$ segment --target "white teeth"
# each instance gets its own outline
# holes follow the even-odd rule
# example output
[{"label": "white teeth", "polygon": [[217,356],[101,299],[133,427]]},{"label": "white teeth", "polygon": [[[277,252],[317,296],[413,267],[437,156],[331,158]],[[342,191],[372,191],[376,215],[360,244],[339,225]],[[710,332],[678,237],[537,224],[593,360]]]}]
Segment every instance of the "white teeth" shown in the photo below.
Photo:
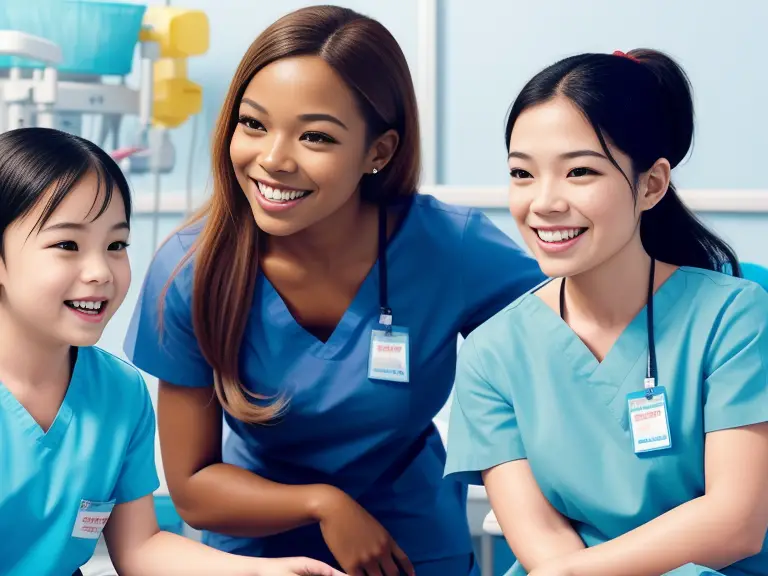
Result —
[{"label": "white teeth", "polygon": [[72,307],[82,310],[87,311],[99,312],[103,305],[103,301],[72,301],[71,303]]},{"label": "white teeth", "polygon": [[284,202],[302,197],[306,195],[307,191],[283,190],[276,189],[259,182],[257,184],[260,193],[267,199],[278,202]]},{"label": "white teeth", "polygon": [[553,230],[555,231],[537,229],[536,231],[540,239],[545,242],[559,242],[571,239],[581,234],[586,229],[575,228],[573,229]]}]

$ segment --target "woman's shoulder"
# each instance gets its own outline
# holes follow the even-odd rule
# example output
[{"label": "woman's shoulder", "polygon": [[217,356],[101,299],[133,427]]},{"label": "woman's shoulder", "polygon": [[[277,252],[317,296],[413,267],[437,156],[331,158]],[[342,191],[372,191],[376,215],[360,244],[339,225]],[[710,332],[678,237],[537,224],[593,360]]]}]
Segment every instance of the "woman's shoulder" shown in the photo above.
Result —
[{"label": "woman's shoulder", "polygon": [[179,229],[167,237],[157,249],[151,261],[150,266],[147,272],[146,281],[155,284],[165,286],[168,282],[185,294],[191,287],[195,255],[193,251],[194,245],[202,230],[203,222],[197,222]]},{"label": "woman's shoulder", "polygon": [[683,276],[685,289],[691,292],[691,296],[697,296],[699,305],[710,305],[718,307],[737,305],[738,306],[765,306],[768,301],[768,293],[758,284],[751,280],[712,270],[683,266],[678,269],[677,273]]},{"label": "woman's shoulder", "polygon": [[450,234],[458,238],[462,237],[470,219],[483,214],[480,210],[470,207],[451,204],[441,200],[428,193],[415,193],[410,202],[407,217],[415,221],[421,230],[427,228],[431,230],[440,229],[444,233]]},{"label": "woman's shoulder", "polygon": [[521,294],[472,331],[468,338],[473,340],[478,348],[506,350],[514,343],[524,344],[541,332],[543,324],[542,318],[555,313],[541,297],[538,293],[542,288],[546,288],[553,279],[546,279]]},{"label": "woman's shoulder", "polygon": [[153,258],[153,263],[158,261],[164,264],[170,264],[174,267],[180,263],[193,247],[203,228],[204,222],[200,221],[181,227],[165,238],[158,248]]},{"label": "woman's shoulder", "polygon": [[750,280],[714,271],[690,267],[680,267],[677,273],[685,280],[679,292],[674,295],[675,299],[685,304],[684,313],[688,315],[695,326],[694,331],[698,334],[709,334],[706,341],[716,348],[720,345],[740,346],[746,341],[752,338],[768,339],[768,292],[758,284]]}]

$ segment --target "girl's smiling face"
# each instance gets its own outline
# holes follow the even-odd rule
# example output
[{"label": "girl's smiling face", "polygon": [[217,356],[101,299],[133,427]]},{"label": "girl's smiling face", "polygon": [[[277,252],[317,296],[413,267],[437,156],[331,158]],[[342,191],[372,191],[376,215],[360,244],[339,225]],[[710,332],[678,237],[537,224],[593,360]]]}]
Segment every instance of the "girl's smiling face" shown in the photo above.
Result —
[{"label": "girl's smiling face", "polygon": [[123,302],[130,284],[131,272],[126,250],[129,230],[125,207],[119,194],[114,194],[103,213],[95,217],[103,203],[105,194],[95,173],[88,173],[76,183],[44,224],[37,226],[49,199],[44,198],[27,214],[10,225],[3,234],[3,252],[0,261],[0,312],[31,337],[47,342],[77,346],[89,346],[97,343],[108,321]]}]

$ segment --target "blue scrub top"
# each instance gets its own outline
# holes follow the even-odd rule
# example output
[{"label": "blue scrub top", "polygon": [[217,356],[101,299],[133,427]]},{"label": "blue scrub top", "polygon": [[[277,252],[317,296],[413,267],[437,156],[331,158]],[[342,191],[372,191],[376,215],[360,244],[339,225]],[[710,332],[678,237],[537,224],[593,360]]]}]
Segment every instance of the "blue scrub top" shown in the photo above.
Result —
[{"label": "blue scrub top", "polygon": [[[658,289],[654,298],[654,331],[659,385],[667,388],[671,449],[635,455],[629,429],[627,394],[643,389],[647,354],[646,309],[641,310],[600,363],[564,320],[535,294],[528,293],[473,333],[461,349],[457,371],[455,395],[450,418],[446,475],[481,484],[481,472],[508,461],[527,459],[542,491],[552,505],[569,520],[589,547],[618,537],[680,505],[704,494],[704,434],[768,421],[768,293],[752,282],[696,268],[680,268]],[[721,570],[727,576],[768,576],[768,538],[761,554]],[[690,565],[681,574],[716,574],[708,569]],[[525,574],[524,569],[517,563],[509,574]]]},{"label": "blue scrub top", "polygon": [[[406,215],[387,245],[389,299],[395,325],[406,327],[410,335],[410,383],[399,383],[369,380],[367,374],[371,331],[379,328],[378,262],[371,270],[328,342],[323,343],[297,324],[279,294],[264,275],[259,273],[240,355],[241,378],[250,391],[269,396],[286,392],[290,402],[288,414],[275,425],[253,427],[226,415],[226,421],[231,430],[223,448],[223,460],[274,481],[291,485],[323,483],[340,487],[380,521],[413,562],[470,553],[472,549],[466,514],[466,487],[441,479],[446,453],[432,420],[447,401],[454,381],[458,333],[466,333],[544,279],[537,264],[479,211],[446,205],[425,194],[406,199]],[[182,386],[212,386],[213,376],[196,343],[190,318],[192,266],[187,265],[171,284],[165,304],[161,342],[158,333],[158,301],[170,274],[195,239],[196,230],[176,234],[160,249],[149,269],[126,341],[125,352],[139,368],[165,381]],[[246,555],[277,556],[306,555],[333,563],[317,524],[260,540],[206,533],[204,541],[217,548]]]},{"label": "blue scrub top", "polygon": [[0,574],[7,576],[24,576],[50,574],[70,575],[91,558],[98,539],[82,538],[83,531],[74,531],[83,500],[93,504],[122,504],[153,493],[159,486],[155,465],[155,420],[150,396],[141,375],[127,363],[98,348],[80,348],[70,384],[62,404],[50,428],[45,432],[10,392],[0,382],[0,534],[2,538],[0,558]]}]

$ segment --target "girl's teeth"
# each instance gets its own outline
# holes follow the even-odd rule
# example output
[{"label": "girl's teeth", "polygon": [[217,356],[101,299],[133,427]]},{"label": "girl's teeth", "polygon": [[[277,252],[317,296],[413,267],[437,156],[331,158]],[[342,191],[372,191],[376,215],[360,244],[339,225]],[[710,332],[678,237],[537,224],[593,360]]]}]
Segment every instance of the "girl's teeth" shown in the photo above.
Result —
[{"label": "girl's teeth", "polygon": [[258,188],[263,197],[270,200],[278,202],[284,202],[300,198],[306,195],[307,191],[297,191],[293,190],[289,191],[276,189],[261,183],[257,183]]},{"label": "girl's teeth", "polygon": [[537,229],[537,233],[540,239],[545,242],[559,242],[571,239],[579,235],[583,232],[583,229],[574,228],[576,229],[558,230],[554,230],[554,231]]},{"label": "girl's teeth", "polygon": [[103,301],[72,301],[72,307],[82,311],[93,312],[98,313],[101,309],[103,305]]}]

